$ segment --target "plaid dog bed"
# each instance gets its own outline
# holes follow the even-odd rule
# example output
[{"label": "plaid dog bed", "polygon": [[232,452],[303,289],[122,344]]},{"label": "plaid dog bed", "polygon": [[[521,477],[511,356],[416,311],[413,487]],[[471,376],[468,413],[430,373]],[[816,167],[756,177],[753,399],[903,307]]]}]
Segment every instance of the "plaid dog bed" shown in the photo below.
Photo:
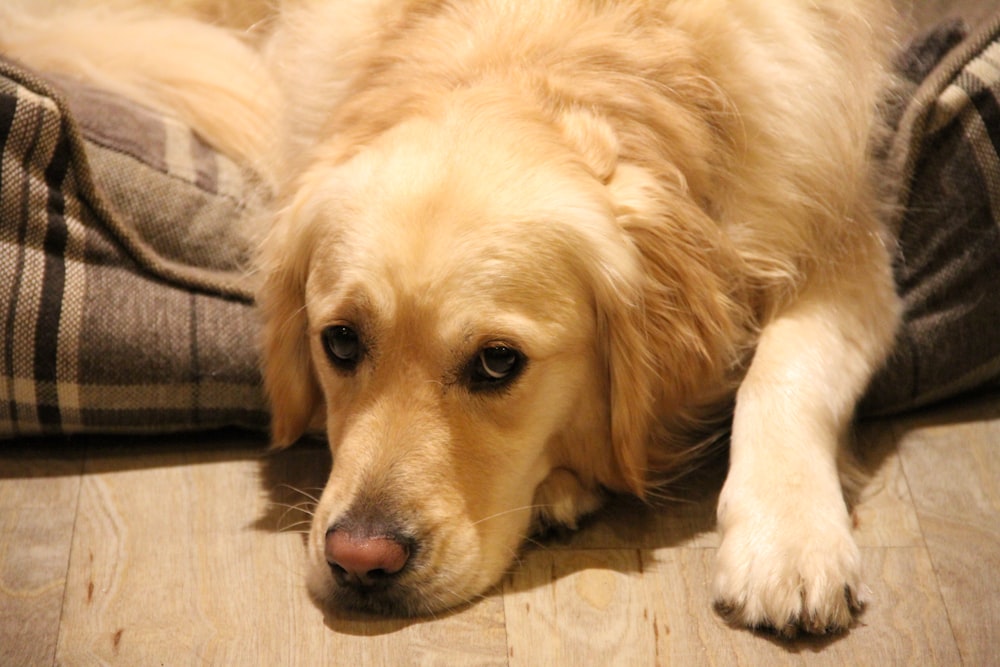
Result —
[{"label": "plaid dog bed", "polygon": [[[245,271],[248,247],[239,234],[260,207],[260,188],[225,158],[212,152],[182,125],[71,81],[46,82],[0,59],[0,437],[40,434],[168,432],[230,426],[264,429],[268,421],[256,364],[257,323]],[[887,151],[891,173],[902,174],[896,272],[905,307],[905,323],[895,354],[875,381],[861,409],[867,414],[895,413],[1000,382],[1000,138],[1000,15],[962,43],[956,26],[945,27],[906,52],[903,66],[913,80],[912,100],[901,108],[899,128]]]},{"label": "plaid dog bed", "polygon": [[1000,243],[1000,13],[996,14],[975,32],[952,49],[962,34],[957,26],[943,26],[915,44],[903,54],[902,70],[912,79],[915,91],[904,111],[888,159],[901,178],[902,188],[895,225],[899,241],[895,267],[896,281],[904,303],[904,319],[893,354],[882,373],[875,378],[861,410],[866,414],[891,414],[920,407],[969,392],[1000,387]]},{"label": "plaid dog bed", "polygon": [[56,88],[9,63],[0,61],[0,396],[0,435],[99,432],[158,432],[236,425],[262,429],[268,423],[256,363],[256,321],[243,271],[247,250],[232,231],[255,209],[255,187],[231,162],[209,150],[183,126],[103,93],[64,81]]}]

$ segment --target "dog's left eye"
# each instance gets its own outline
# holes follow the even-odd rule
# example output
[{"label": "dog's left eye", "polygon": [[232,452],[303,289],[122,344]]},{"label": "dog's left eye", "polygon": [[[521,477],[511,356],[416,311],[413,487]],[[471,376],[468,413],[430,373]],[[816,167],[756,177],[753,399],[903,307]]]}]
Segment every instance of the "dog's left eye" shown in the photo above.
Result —
[{"label": "dog's left eye", "polygon": [[496,388],[507,384],[519,374],[524,365],[524,356],[517,350],[506,345],[494,344],[481,349],[471,363],[471,383],[473,389],[481,389]]},{"label": "dog's left eye", "polygon": [[336,325],[328,327],[322,331],[322,336],[327,355],[333,364],[342,370],[349,371],[353,370],[358,363],[362,355],[362,347],[357,332],[349,326]]}]

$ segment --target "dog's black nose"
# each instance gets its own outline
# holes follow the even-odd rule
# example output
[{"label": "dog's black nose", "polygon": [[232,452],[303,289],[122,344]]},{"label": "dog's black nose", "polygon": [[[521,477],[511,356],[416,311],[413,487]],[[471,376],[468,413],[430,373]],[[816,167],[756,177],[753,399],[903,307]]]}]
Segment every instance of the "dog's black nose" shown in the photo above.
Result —
[{"label": "dog's black nose", "polygon": [[393,535],[368,536],[355,534],[343,528],[332,528],[326,533],[325,544],[325,556],[335,577],[339,582],[356,587],[369,588],[385,582],[404,568],[410,557],[411,547],[409,541]]}]

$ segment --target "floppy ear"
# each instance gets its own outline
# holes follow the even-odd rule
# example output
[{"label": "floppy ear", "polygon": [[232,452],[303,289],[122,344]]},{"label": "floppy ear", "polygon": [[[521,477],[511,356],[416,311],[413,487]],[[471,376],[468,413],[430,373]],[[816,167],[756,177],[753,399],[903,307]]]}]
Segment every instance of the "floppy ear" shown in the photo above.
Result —
[{"label": "floppy ear", "polygon": [[263,317],[262,363],[265,389],[271,406],[271,428],[272,448],[283,448],[292,444],[308,431],[318,409],[322,406],[322,397],[312,364],[308,334],[308,322],[305,300],[305,285],[312,246],[303,227],[294,223],[302,208],[294,204],[279,217],[262,247],[262,266],[265,278],[256,298]]},{"label": "floppy ear", "polygon": [[620,164],[609,184],[618,223],[631,252],[632,266],[625,270],[615,270],[608,289],[597,295],[599,329],[606,342],[606,361],[609,370],[612,447],[626,488],[642,497],[650,483],[683,465],[692,454],[670,439],[693,426],[699,399],[705,400],[704,387],[718,386],[736,361],[743,319],[734,293],[738,284],[736,260],[714,222],[683,192],[673,192],[637,166]]}]

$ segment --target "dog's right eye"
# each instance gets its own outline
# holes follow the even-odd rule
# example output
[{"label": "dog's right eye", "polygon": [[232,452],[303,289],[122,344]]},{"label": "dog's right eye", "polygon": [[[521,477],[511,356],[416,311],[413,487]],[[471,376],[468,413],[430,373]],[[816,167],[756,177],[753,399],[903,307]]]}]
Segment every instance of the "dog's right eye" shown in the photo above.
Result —
[{"label": "dog's right eye", "polygon": [[323,329],[322,338],[327,355],[332,363],[341,370],[352,371],[357,365],[362,355],[362,347],[358,334],[353,328],[343,325],[335,325]]},{"label": "dog's right eye", "polygon": [[497,343],[489,345],[481,349],[474,359],[470,362],[469,373],[471,388],[475,391],[482,391],[502,389],[512,382],[522,370],[525,364],[525,358],[523,354],[515,349],[506,345]]}]

